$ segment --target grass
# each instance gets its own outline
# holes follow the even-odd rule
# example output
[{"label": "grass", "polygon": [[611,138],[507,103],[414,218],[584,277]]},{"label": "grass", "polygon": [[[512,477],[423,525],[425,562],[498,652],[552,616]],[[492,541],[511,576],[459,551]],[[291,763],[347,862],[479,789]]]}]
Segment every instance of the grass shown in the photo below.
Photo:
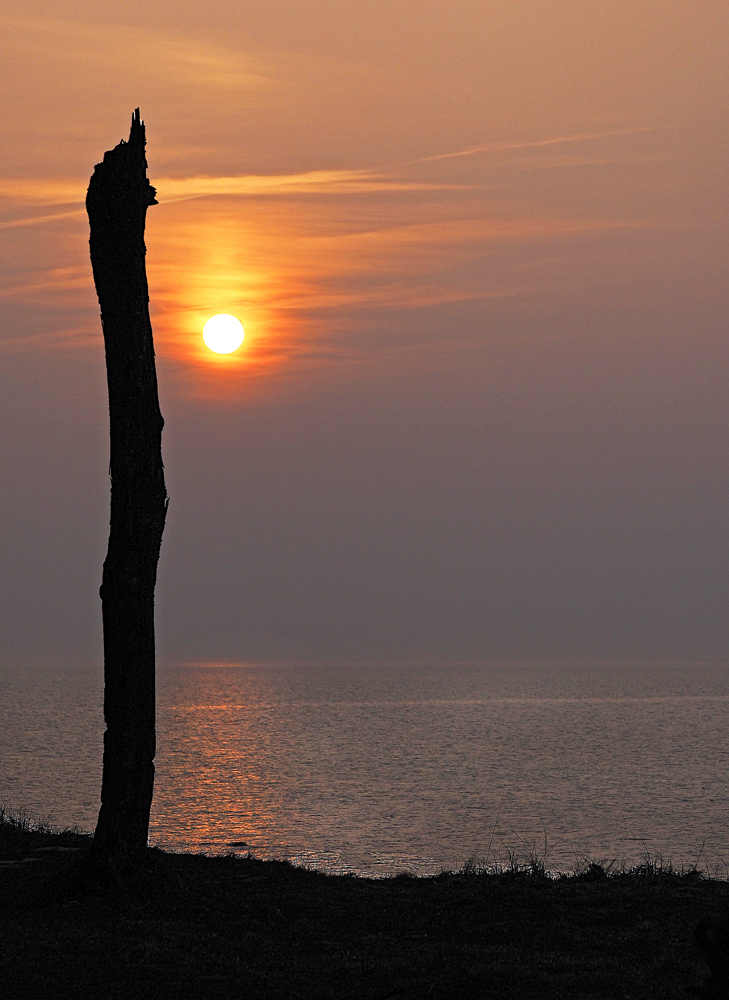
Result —
[{"label": "grass", "polygon": [[520,874],[557,879],[571,878],[596,880],[608,877],[627,876],[635,879],[649,877],[659,878],[678,877],[685,879],[705,879],[711,881],[727,881],[729,877],[729,866],[719,858],[712,863],[704,855],[705,841],[697,855],[695,861],[674,866],[673,861],[662,854],[651,852],[644,841],[641,859],[636,863],[630,863],[625,859],[604,857],[597,860],[575,852],[575,862],[568,873],[550,866],[550,858],[558,844],[549,843],[545,832],[542,845],[521,839],[518,848],[503,846],[501,855],[489,852],[484,860],[475,854],[465,862],[461,872],[472,874],[480,873],[496,875]]},{"label": "grass", "polygon": [[631,998],[717,997],[725,994],[703,987],[709,972],[692,938],[700,918],[729,913],[729,881],[713,878],[697,864],[682,871],[646,853],[642,862],[629,868],[610,860],[577,859],[574,872],[563,876],[549,870],[549,844],[523,846],[502,858],[472,859],[459,871],[421,879],[406,874],[379,880],[321,874],[280,861],[261,861],[249,856],[212,857],[148,850],[146,888],[123,900],[74,897],[65,877],[91,841],[77,830],[62,831],[0,809],[0,995],[4,998],[233,998],[322,998],[381,1000],[401,998],[539,998]]}]

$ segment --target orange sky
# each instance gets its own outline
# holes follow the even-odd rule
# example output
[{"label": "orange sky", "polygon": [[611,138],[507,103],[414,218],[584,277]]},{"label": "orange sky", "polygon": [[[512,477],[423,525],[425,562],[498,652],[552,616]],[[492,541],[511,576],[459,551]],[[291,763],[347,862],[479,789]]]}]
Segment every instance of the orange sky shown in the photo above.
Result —
[{"label": "orange sky", "polygon": [[[310,309],[338,311],[352,304],[412,306],[490,295],[536,294],[560,282],[564,296],[581,295],[586,285],[621,286],[644,266],[640,248],[649,241],[663,280],[671,282],[674,264],[662,232],[713,230],[726,223],[726,195],[720,183],[726,156],[727,70],[724,55],[728,18],[725,5],[676,3],[563,3],[455,3],[445,11],[438,3],[322,3],[218,5],[167,5],[25,4],[6,16],[2,42],[11,128],[0,182],[10,266],[3,270],[3,294],[32,308],[39,290],[55,306],[69,303],[69,290],[91,285],[86,262],[83,198],[90,165],[126,133],[130,110],[139,103],[148,126],[150,171],[162,205],[149,217],[150,271],[159,349],[197,368],[216,364],[199,342],[199,328],[212,310],[240,313],[250,332],[245,352],[225,365],[245,369],[307,354],[316,335],[305,321]],[[77,333],[93,334],[93,309],[89,294],[75,298],[85,315]],[[497,264],[465,277],[471,261],[489,255]],[[517,247],[523,259],[518,272],[501,264]]]},{"label": "orange sky", "polygon": [[[724,2],[541,0],[338,2],[157,3],[37,2],[5,3],[1,36],[6,117],[0,168],[0,304],[6,377],[15,388],[30,379],[23,403],[5,401],[9,427],[22,428],[35,393],[56,403],[76,432],[103,417],[98,310],[89,268],[84,193],[95,162],[128,133],[131,111],[138,106],[147,125],[149,172],[160,202],[147,216],[148,271],[163,401],[168,417],[171,478],[224,476],[188,443],[174,445],[187,420],[223,436],[229,456],[257,445],[224,421],[247,407],[319,407],[325,399],[357,393],[361,429],[376,423],[372,399],[395,401],[392,421],[422,427],[423,441],[432,440],[420,408],[443,407],[444,443],[424,462],[433,502],[403,552],[404,565],[430,544],[442,477],[471,474],[449,465],[448,430],[480,424],[483,392],[507,409],[516,400],[542,400],[545,411],[517,410],[497,452],[519,456],[520,482],[530,496],[552,494],[560,484],[538,478],[533,440],[566,403],[555,387],[569,381],[566,399],[584,399],[596,435],[616,417],[615,400],[628,393],[630,439],[662,421],[678,405],[660,394],[680,376],[687,355],[700,367],[688,405],[703,406],[723,350],[728,225],[729,9]],[[385,609],[377,642],[358,638],[351,608],[341,610],[330,655],[416,653],[416,613],[401,636],[390,602],[353,556],[344,573],[356,605]],[[327,626],[300,589],[290,598],[308,624],[301,648],[259,637],[250,646],[228,621],[219,656],[325,654]],[[559,587],[574,643],[540,631],[536,600],[529,651],[553,655],[591,648],[588,609],[575,610],[574,586],[561,571]],[[213,356],[201,342],[202,324],[214,312],[234,312],[247,328],[245,346],[234,356]],[[169,653],[206,658],[206,641],[220,630],[219,612],[200,611],[199,638]],[[340,546],[372,545],[382,521],[365,530],[348,506]],[[569,422],[543,444],[556,466],[580,437]],[[261,585],[271,599],[286,552],[257,550],[270,575]],[[400,460],[380,452],[362,489],[389,477]],[[717,472],[708,456],[691,507],[698,514]],[[232,568],[218,605],[234,616],[241,581]],[[326,577],[326,554],[302,555],[302,579]],[[18,513],[26,482],[9,501],[15,535],[37,530]],[[191,592],[168,597],[189,608],[207,570],[193,558]],[[259,474],[276,497],[291,455]],[[611,397],[598,373],[633,370],[634,375]],[[472,573],[453,557],[450,588],[473,588]],[[189,534],[202,516],[199,498],[178,509]],[[459,655],[490,655],[482,636],[453,649]],[[602,482],[604,459],[586,449],[587,476]],[[321,458],[312,414],[305,451]],[[494,558],[508,578],[522,579],[505,554]],[[206,551],[226,550],[228,535],[212,533]],[[450,630],[444,626],[433,652],[448,656]],[[87,648],[58,624],[68,650]],[[639,455],[624,452],[621,467],[636,472]],[[17,429],[6,454],[24,450],[25,440]],[[103,537],[103,503],[89,517]],[[89,548],[83,570],[91,579],[97,550]],[[651,631],[657,650],[666,604]],[[586,546],[576,576],[595,562]],[[505,625],[495,652],[511,649]],[[680,480],[675,455],[664,476]],[[341,484],[356,475],[342,459]],[[420,393],[412,413],[402,398]],[[322,582],[321,606],[332,600]],[[401,567],[398,588],[411,578]]]}]

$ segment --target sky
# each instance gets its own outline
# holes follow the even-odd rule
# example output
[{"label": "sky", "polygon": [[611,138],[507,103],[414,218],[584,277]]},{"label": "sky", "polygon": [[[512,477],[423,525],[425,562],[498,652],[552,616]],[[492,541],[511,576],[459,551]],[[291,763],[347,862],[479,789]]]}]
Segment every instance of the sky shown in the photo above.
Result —
[{"label": "sky", "polygon": [[[108,423],[102,335],[89,260],[84,194],[95,163],[127,133],[136,106],[147,127],[149,175],[159,201],[147,217],[147,264],[164,430],[163,447],[170,503],[157,586],[157,642],[160,661],[277,662],[640,661],[725,660],[729,654],[728,306],[729,214],[729,7],[724,0],[449,0],[250,0],[147,2],[5,0],[0,17],[5,124],[0,146],[0,663],[93,663],[102,660],[99,585],[108,529]],[[201,341],[204,320],[223,311],[240,318],[247,336],[236,355],[214,356]]]}]

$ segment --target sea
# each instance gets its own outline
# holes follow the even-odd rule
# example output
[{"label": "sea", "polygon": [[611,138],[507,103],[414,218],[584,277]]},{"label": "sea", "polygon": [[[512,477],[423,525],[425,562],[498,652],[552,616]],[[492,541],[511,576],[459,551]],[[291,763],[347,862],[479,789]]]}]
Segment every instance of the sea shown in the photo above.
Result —
[{"label": "sea", "polygon": [[[726,877],[729,863],[729,664],[514,664],[291,666],[204,663],[160,666],[157,681],[158,748],[149,842],[168,850],[278,858],[328,872],[380,877],[405,871],[424,876],[469,865],[542,864],[551,872],[570,872],[591,861],[627,867],[646,862],[698,867],[715,877]],[[4,668],[0,670],[0,804],[51,824],[93,830],[99,805],[103,733],[101,668]]]}]

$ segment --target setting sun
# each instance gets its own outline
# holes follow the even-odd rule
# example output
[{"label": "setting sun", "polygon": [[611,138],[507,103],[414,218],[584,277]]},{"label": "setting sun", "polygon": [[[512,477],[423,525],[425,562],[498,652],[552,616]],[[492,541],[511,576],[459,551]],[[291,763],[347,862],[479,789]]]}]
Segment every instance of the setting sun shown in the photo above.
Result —
[{"label": "setting sun", "polygon": [[244,328],[237,318],[228,314],[219,314],[210,318],[205,324],[203,331],[203,338],[206,346],[212,351],[219,354],[228,354],[237,350],[242,344],[244,337]]}]

